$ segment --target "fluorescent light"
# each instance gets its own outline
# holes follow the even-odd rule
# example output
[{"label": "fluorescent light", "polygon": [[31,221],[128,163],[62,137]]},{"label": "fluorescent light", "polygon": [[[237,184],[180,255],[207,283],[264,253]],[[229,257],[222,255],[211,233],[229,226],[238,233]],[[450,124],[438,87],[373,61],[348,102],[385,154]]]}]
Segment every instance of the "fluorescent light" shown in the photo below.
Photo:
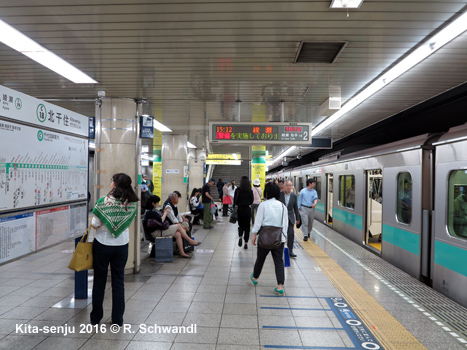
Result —
[{"label": "fluorescent light", "polygon": [[167,127],[155,119],[153,121],[153,127],[162,132],[172,132],[172,130]]},{"label": "fluorescent light", "polygon": [[187,147],[190,148],[198,148],[196,146],[191,143],[187,141]]},{"label": "fluorescent light", "polygon": [[330,8],[359,8],[361,5],[363,1],[364,0],[332,0],[331,5],[330,3]]},{"label": "fluorescent light", "polygon": [[367,99],[426,58],[467,30],[467,11],[454,21],[419,47],[393,67],[383,75],[372,82],[369,86],[349,100],[345,104],[340,110],[312,129],[312,136],[315,136],[336,121],[352,110]]},{"label": "fluorescent light", "polygon": [[283,157],[285,157],[292,152],[298,147],[294,146],[291,146],[272,161],[272,163],[274,163],[278,160],[280,160],[281,161]]},{"label": "fluorescent light", "polygon": [[76,68],[61,58],[56,55],[25,35],[3,21],[0,19],[0,41],[6,45],[16,50],[55,72],[77,84],[97,84],[98,82]]}]

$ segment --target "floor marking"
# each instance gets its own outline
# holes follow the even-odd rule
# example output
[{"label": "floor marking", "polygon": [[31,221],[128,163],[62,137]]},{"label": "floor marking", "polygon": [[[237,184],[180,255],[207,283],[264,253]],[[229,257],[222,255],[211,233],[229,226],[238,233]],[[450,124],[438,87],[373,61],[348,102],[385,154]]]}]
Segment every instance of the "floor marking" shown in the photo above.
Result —
[{"label": "floor marking", "polygon": [[[302,243],[305,249],[333,284],[338,291],[343,295],[350,305],[366,324],[369,329],[373,328],[374,335],[385,349],[410,350],[427,349],[409,332],[386,310],[345,271],[333,260],[317,245],[312,240]],[[321,237],[341,251],[353,261],[358,262],[358,260],[351,256],[341,248],[324,236],[315,230]],[[296,232],[296,238],[302,239]]]},{"label": "floor marking", "polygon": [[289,310],[301,310],[318,311],[332,311],[331,309],[315,308],[301,308],[283,307],[259,307],[262,309],[272,309]]},{"label": "floor marking", "polygon": [[324,327],[306,327],[286,326],[262,326],[262,328],[269,329],[284,329],[303,330],[345,330],[344,328]]}]

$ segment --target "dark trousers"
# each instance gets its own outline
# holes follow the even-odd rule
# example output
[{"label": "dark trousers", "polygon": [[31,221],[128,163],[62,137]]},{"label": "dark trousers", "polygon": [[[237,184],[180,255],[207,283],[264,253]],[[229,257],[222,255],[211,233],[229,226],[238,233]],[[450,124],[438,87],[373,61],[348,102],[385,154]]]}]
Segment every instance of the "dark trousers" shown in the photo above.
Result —
[{"label": "dark trousers", "polygon": [[239,237],[243,237],[245,243],[248,243],[250,234],[250,226],[251,210],[249,206],[239,206],[237,210],[238,220],[238,229]]},{"label": "dark trousers", "polygon": [[202,209],[195,209],[190,212],[194,215],[193,224],[197,225],[198,224],[200,219],[202,220],[204,214],[204,210]]},{"label": "dark trousers", "polygon": [[90,317],[92,324],[98,324],[103,317],[103,304],[109,264],[111,268],[112,302],[112,313],[111,315],[113,324],[123,325],[123,316],[125,308],[124,285],[124,270],[128,257],[128,244],[120,246],[110,246],[104,245],[94,239],[93,246],[93,261],[94,277],[92,295],[92,309]]},{"label": "dark trousers", "polygon": [[289,250],[289,254],[293,253],[294,234],[294,224],[290,223],[290,220],[288,224],[287,239],[287,246]]},{"label": "dark trousers", "polygon": [[257,258],[254,267],[253,277],[257,279],[260,275],[267,255],[271,252],[275,267],[275,272],[278,285],[284,284],[285,280],[284,263],[283,259],[284,243],[282,243],[279,249],[269,249],[263,248],[258,245],[257,252]]},{"label": "dark trousers", "polygon": [[227,204],[223,204],[223,214],[224,218],[226,216],[228,216],[228,209],[229,205]]}]

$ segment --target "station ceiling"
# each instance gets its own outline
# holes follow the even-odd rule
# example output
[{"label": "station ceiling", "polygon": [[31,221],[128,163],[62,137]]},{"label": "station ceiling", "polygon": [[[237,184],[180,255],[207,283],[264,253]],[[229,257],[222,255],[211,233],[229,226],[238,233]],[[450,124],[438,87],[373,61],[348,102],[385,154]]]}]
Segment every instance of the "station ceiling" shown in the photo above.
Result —
[{"label": "station ceiling", "polygon": [[[106,97],[144,99],[143,113],[158,117],[177,134],[188,134],[188,140],[199,148],[206,146],[209,121],[268,121],[312,122],[315,126],[326,119],[321,107],[329,97],[340,95],[343,104],[393,65],[466,10],[466,0],[390,0],[365,0],[359,9],[330,9],[331,0],[282,1],[268,0],[245,1],[201,0],[139,1],[105,0],[82,1],[70,0],[0,0],[0,18],[98,81],[97,85],[79,85],[71,82],[6,46],[0,43],[0,84],[88,116],[95,115],[95,99],[100,91],[105,91]],[[413,68],[317,135],[339,140],[464,83],[467,79],[467,33],[464,33]],[[301,42],[346,43],[333,63],[294,63]],[[288,145],[267,147],[272,156],[276,156]],[[232,152],[235,148],[214,146],[213,152]],[[326,48],[319,47],[313,50],[318,61]],[[241,101],[239,117],[236,101]],[[284,115],[280,114],[282,101],[284,105]]]}]

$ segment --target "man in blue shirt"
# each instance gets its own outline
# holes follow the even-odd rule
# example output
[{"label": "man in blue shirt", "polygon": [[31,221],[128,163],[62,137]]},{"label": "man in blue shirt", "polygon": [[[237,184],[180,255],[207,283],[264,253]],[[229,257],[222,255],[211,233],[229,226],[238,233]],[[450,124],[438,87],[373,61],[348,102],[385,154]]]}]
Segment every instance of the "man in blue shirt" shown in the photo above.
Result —
[{"label": "man in blue shirt", "polygon": [[300,213],[302,225],[301,227],[304,238],[304,241],[307,241],[310,236],[313,227],[314,213],[316,205],[318,200],[318,196],[316,191],[314,188],[317,182],[312,178],[306,180],[306,185],[307,187],[301,190],[299,195],[298,204],[298,208]]}]

